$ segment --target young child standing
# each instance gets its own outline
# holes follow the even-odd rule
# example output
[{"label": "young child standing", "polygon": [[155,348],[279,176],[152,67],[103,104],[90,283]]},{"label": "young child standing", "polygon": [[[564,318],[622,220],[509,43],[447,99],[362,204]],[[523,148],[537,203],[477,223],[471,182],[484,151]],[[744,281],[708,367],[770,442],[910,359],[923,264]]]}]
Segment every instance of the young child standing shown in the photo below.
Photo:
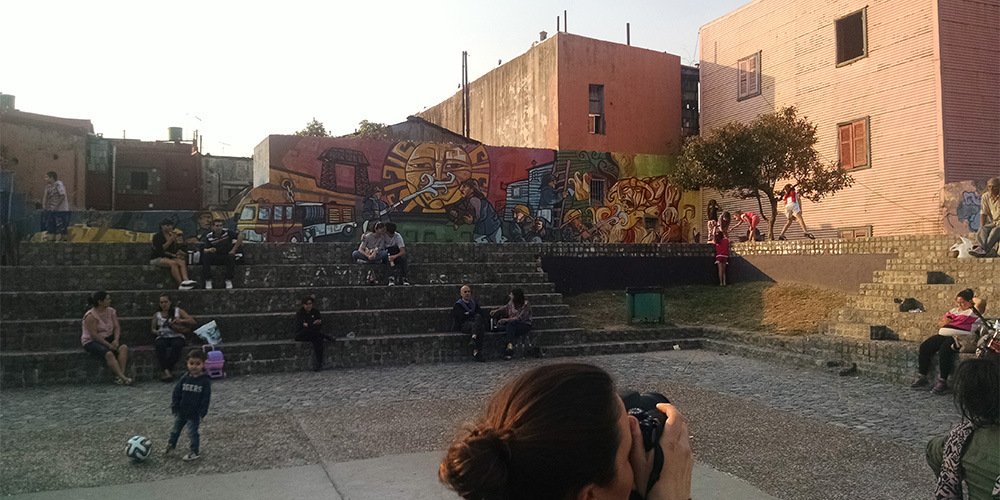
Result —
[{"label": "young child standing", "polygon": [[726,238],[722,232],[717,232],[715,236],[716,260],[716,264],[718,268],[719,282],[719,286],[726,286],[726,269],[728,262],[730,242],[728,238]]},{"label": "young child standing", "polygon": [[190,439],[190,453],[183,457],[183,461],[192,461],[200,459],[200,439],[199,430],[200,422],[207,414],[211,397],[211,385],[210,378],[204,371],[207,355],[202,351],[192,351],[189,356],[187,363],[189,372],[180,379],[173,390],[171,409],[175,418],[174,425],[169,437],[168,445],[165,451],[165,455],[169,455],[176,447],[181,431],[187,425]]}]

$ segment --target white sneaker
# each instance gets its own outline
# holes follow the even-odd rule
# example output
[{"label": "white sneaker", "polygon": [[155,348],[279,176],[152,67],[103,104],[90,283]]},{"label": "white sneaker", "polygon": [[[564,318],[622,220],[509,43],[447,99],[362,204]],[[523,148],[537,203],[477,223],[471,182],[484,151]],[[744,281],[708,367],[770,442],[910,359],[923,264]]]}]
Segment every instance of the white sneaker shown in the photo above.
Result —
[{"label": "white sneaker", "polygon": [[210,290],[213,288],[212,283],[211,281],[206,281],[205,284],[205,288],[206,290]]},{"label": "white sneaker", "polygon": [[181,285],[186,286],[193,286],[197,284],[194,280],[185,280],[181,282]]},{"label": "white sneaker", "polygon": [[233,288],[233,284],[231,280],[226,280],[225,283],[225,288],[227,289],[231,289]]},{"label": "white sneaker", "polygon": [[192,286],[180,285],[178,288],[178,290],[190,290],[194,288]]},{"label": "white sneaker", "polygon": [[388,286],[395,286],[396,284],[395,279],[394,277],[390,277],[388,281]]}]

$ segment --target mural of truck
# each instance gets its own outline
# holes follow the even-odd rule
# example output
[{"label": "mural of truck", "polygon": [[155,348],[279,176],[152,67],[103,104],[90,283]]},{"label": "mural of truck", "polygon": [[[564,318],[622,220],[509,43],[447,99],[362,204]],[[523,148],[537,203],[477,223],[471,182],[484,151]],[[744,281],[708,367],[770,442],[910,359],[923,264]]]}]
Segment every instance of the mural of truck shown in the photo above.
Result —
[{"label": "mural of truck", "polygon": [[357,230],[357,224],[354,219],[355,207],[330,202],[326,203],[313,202],[273,203],[265,199],[244,204],[241,209],[237,223],[237,229],[248,242],[313,242],[350,241],[354,237]]}]

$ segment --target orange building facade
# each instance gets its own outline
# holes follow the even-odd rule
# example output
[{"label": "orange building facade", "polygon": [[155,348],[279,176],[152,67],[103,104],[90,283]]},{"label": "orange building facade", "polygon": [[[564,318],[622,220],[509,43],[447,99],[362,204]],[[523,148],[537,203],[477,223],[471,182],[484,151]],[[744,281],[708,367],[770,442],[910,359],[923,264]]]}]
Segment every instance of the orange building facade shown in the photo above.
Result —
[{"label": "orange building facade", "polygon": [[[656,51],[564,33],[557,34],[536,44],[524,54],[486,74],[469,85],[469,136],[485,144],[500,146],[600,151],[619,151],[642,154],[668,155],[679,153],[681,145],[681,64],[678,56]],[[423,119],[456,132],[462,132],[463,99],[460,91],[447,100],[418,114]]]},{"label": "orange building facade", "polygon": [[[818,237],[847,237],[968,232],[977,228],[978,202],[982,181],[1000,172],[1000,1],[873,0],[822,1],[756,0],[700,28],[701,128],[702,134],[731,121],[748,121],[791,104],[817,128],[819,158],[851,170],[855,185],[817,203],[803,202],[803,211],[810,230]],[[702,204],[716,198],[725,210],[758,210],[756,200],[727,199],[719,193],[705,189]],[[802,233],[795,224],[788,235],[798,238]],[[784,223],[784,214],[778,215],[778,228]]]}]

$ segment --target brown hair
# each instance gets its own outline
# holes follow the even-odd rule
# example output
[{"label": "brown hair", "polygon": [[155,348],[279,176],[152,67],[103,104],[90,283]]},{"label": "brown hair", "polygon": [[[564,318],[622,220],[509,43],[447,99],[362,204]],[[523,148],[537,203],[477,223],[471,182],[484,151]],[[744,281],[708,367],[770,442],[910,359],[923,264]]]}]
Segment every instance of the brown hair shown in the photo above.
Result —
[{"label": "brown hair", "polygon": [[466,499],[500,500],[511,499],[566,499],[574,497],[588,484],[607,486],[614,481],[616,474],[616,454],[621,438],[618,426],[620,410],[611,376],[600,368],[585,364],[554,364],[540,367],[525,373],[502,388],[494,397],[474,427],[466,429],[464,435],[452,444],[439,468],[440,481]]}]

